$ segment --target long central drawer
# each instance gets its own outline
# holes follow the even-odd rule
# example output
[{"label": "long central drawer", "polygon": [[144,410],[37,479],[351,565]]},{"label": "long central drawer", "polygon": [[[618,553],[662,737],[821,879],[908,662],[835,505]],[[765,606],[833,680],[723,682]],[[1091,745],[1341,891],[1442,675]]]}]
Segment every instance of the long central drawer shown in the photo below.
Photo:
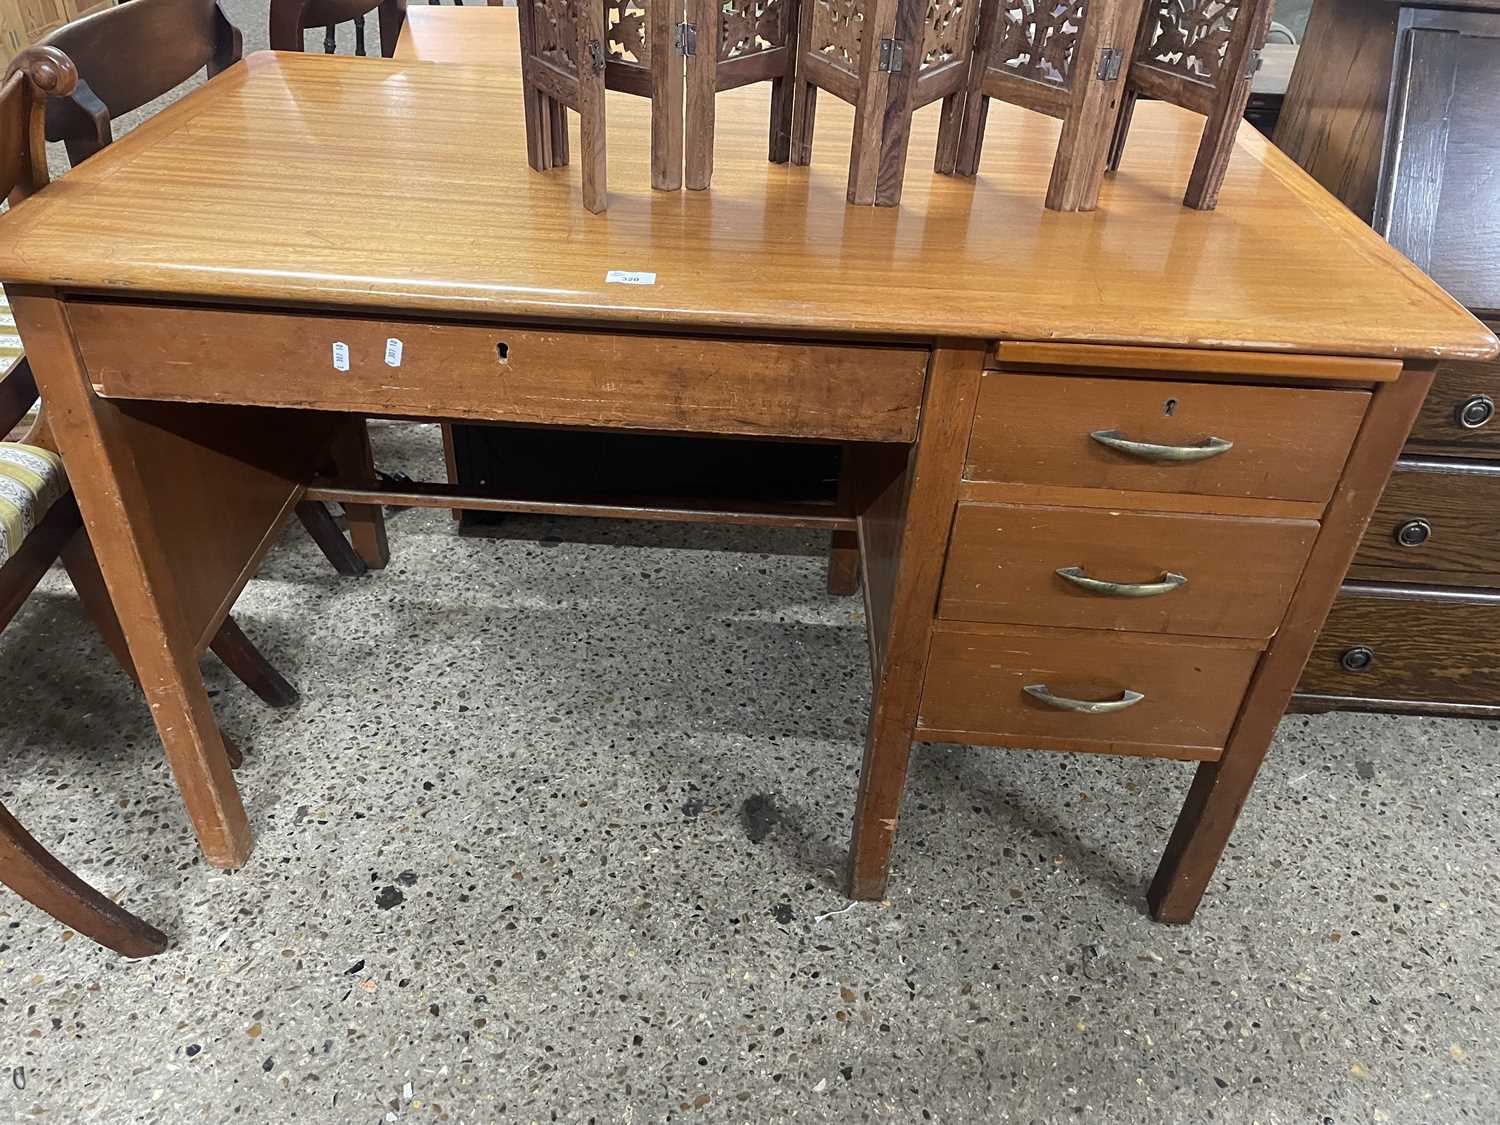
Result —
[{"label": "long central drawer", "polygon": [[296,317],[226,309],[78,300],[68,302],[69,318],[90,379],[103,397],[282,406],[362,413],[880,442],[912,441],[929,357],[926,349],[852,344],[788,343],[586,332],[547,328],[307,315]]},{"label": "long central drawer", "polygon": [[1274,634],[1297,583],[1319,528],[1316,521],[1259,519],[1120,510],[967,503],[958,506],[938,612],[944,619],[1265,639]]}]

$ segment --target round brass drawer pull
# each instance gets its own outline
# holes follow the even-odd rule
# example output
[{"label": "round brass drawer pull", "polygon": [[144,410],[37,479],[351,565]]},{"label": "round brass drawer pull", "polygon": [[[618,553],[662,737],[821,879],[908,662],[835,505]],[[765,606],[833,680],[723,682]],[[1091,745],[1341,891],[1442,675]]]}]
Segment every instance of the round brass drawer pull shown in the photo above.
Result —
[{"label": "round brass drawer pull", "polygon": [[1145,699],[1145,694],[1129,690],[1124,690],[1119,700],[1095,701],[1086,701],[1057,696],[1051,692],[1046,684],[1025,685],[1022,691],[1048,706],[1061,710],[1087,714],[1103,714],[1121,711],[1132,707]]},{"label": "round brass drawer pull", "polygon": [[1207,437],[1199,444],[1187,446],[1167,445],[1130,440],[1117,430],[1092,431],[1089,436],[1095,441],[1119,452],[1144,460],[1156,462],[1175,463],[1200,461],[1222,455],[1233,448],[1233,442],[1213,436]]},{"label": "round brass drawer pull", "polygon": [[1459,404],[1455,412],[1455,420],[1463,429],[1478,429],[1488,424],[1493,418],[1495,411],[1494,401],[1487,394],[1476,394]]},{"label": "round brass drawer pull", "polygon": [[1398,526],[1394,534],[1395,542],[1402,547],[1411,548],[1419,547],[1428,542],[1432,534],[1432,526],[1427,520],[1418,518],[1409,520]]},{"label": "round brass drawer pull", "polygon": [[1187,583],[1186,576],[1173,572],[1165,572],[1158,581],[1149,583],[1122,583],[1093,578],[1086,575],[1082,568],[1077,566],[1057,569],[1056,574],[1070,583],[1091,593],[1106,596],[1128,598],[1143,598],[1163,595],[1179,589]]}]

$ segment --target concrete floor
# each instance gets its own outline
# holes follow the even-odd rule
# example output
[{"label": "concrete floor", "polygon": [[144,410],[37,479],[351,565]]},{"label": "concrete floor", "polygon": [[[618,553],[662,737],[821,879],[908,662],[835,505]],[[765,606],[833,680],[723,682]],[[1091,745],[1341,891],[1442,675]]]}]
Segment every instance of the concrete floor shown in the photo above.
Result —
[{"label": "concrete floor", "polygon": [[[860,605],[824,594],[821,541],[812,535],[518,519],[505,540],[458,539],[445,512],[406,512],[392,519],[393,565],[378,577],[340,580],[294,529],[237,606],[240,621],[305,693],[299,709],[272,713],[209,662],[219,716],[248,752],[240,777],[259,842],[249,867],[223,875],[200,862],[145,707],[91,633],[60,574],[50,578],[0,640],[10,720],[0,727],[0,799],[81,874],[172,934],[174,949],[153,961],[125,962],[0,893],[0,1072],[0,1122],[534,1122],[781,1121],[1229,1123],[1493,1122],[1500,1118],[1500,1009],[1497,731],[1494,724],[1356,716],[1288,719],[1196,924],[1168,930],[1144,917],[1140,899],[1190,777],[1181,765],[929,745],[916,752],[889,903],[847,907],[838,886],[859,762],[868,673]],[[436,473],[433,431],[395,425],[377,430],[383,465]],[[228,0],[250,50],[264,45],[265,0]],[[779,811],[769,836],[752,843],[741,810],[757,794]]]},{"label": "concrete floor", "polygon": [[[458,538],[445,511],[393,517],[393,566],[364,580],[337,578],[298,530],[289,533],[239,603],[238,618],[305,693],[300,708],[272,713],[210,661],[217,711],[248,752],[240,777],[259,843],[250,866],[226,875],[201,864],[144,706],[91,633],[60,574],[52,577],[0,640],[11,720],[0,730],[2,800],[81,874],[172,934],[171,952],[129,963],[75,936],[7,893],[0,912],[0,1120],[77,1122],[720,1121],[1436,1123],[1497,1120],[1500,906],[1494,725],[1355,716],[1288,719],[1196,924],[1164,929],[1143,915],[1140,897],[1190,777],[1179,764],[929,745],[916,751],[889,903],[845,907],[838,876],[849,829],[869,677],[859,602],[825,595],[819,536],[518,519],[505,539]],[[376,430],[384,465],[438,473],[432,429],[386,425]],[[780,817],[760,844],[748,837],[742,809],[757,794],[771,798]]]}]

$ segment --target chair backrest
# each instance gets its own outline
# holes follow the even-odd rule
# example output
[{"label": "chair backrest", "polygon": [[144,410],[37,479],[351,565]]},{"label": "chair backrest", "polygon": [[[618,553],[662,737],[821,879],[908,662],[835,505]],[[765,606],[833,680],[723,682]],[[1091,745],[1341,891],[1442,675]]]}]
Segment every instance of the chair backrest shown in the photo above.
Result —
[{"label": "chair backrest", "polygon": [[[74,91],[79,76],[69,57],[52,46],[27,47],[11,61],[0,84],[0,195],[7,197],[13,207],[49,182],[44,140],[44,119],[49,96],[65,97]],[[36,386],[28,362],[23,357],[0,369],[0,440],[22,420],[37,398]],[[40,416],[25,438],[34,442],[46,431]]]},{"label": "chair backrest", "polygon": [[231,24],[215,0],[129,0],[59,28],[40,43],[58,49],[72,59],[80,78],[74,91],[49,102],[46,118],[46,140],[64,142],[74,165],[112,142],[111,120],[167,93],[205,67],[210,78],[240,59],[243,50],[241,31]]}]

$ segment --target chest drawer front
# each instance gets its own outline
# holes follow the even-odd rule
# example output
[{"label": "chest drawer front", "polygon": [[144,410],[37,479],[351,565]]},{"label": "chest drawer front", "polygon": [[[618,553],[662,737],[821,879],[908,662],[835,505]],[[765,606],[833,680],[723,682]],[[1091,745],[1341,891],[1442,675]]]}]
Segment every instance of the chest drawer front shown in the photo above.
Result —
[{"label": "chest drawer front", "polygon": [[[1028,747],[1210,760],[1221,753],[1260,654],[1258,648],[1182,638],[1075,630],[951,626],[935,629],[919,719],[918,736]],[[1132,692],[1143,697],[1122,709],[1094,714],[1062,709],[1025,690],[1044,687],[1056,701],[1123,703]]]},{"label": "chest drawer front", "polygon": [[1358,587],[1346,587],[1336,602],[1317,641],[1298,688],[1301,693],[1363,699],[1500,706],[1500,596],[1448,596],[1418,589],[1404,594],[1391,587],[1385,596],[1361,592]]},{"label": "chest drawer front", "polygon": [[[1319,502],[1327,502],[1337,481],[1369,400],[1368,392],[1114,378],[1090,378],[987,372],[981,387],[965,473],[966,479]],[[1090,436],[1095,433],[1120,435],[1128,441],[1191,450],[1202,447],[1202,459],[1162,460],[1162,454],[1124,452]],[[1220,453],[1210,439],[1232,444]]]},{"label": "chest drawer front", "polygon": [[1500,466],[1446,461],[1399,460],[1353,563],[1363,571],[1370,569],[1397,570],[1414,579],[1469,584],[1500,574]]},{"label": "chest drawer front", "polygon": [[1449,363],[1440,366],[1432,388],[1412,429],[1409,444],[1416,449],[1446,450],[1478,455],[1500,455],[1500,361]]},{"label": "chest drawer front", "polygon": [[1315,521],[1254,519],[1112,510],[967,503],[959,505],[941,591],[940,616],[955,620],[1264,639],[1275,634],[1319,529]]},{"label": "chest drawer front", "polygon": [[323,316],[270,316],[248,311],[73,301],[68,313],[90,378],[102,396],[301,407],[363,413],[870,441],[912,441],[928,362],[925,349],[741,341]]}]

